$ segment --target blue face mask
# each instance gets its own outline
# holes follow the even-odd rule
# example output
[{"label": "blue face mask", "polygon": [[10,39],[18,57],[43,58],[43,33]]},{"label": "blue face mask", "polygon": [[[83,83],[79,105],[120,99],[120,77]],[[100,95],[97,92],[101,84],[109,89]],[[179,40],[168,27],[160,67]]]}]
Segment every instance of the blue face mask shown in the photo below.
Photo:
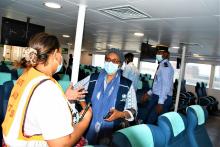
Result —
[{"label": "blue face mask", "polygon": [[120,65],[116,64],[115,64],[111,62],[105,62],[104,64],[104,68],[108,75],[109,74],[110,75],[116,73],[118,69],[118,66]]},{"label": "blue face mask", "polygon": [[157,53],[156,58],[156,60],[159,62],[161,62],[163,59],[162,55],[158,55]]},{"label": "blue face mask", "polygon": [[57,63],[59,64],[55,73],[54,74],[59,72],[62,68],[63,64],[62,55],[61,57],[61,64]]}]

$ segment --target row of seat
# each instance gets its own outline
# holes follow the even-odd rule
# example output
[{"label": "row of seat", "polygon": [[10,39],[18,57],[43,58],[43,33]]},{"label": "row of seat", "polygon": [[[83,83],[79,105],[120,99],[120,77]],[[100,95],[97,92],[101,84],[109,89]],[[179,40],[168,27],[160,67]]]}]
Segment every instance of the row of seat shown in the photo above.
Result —
[{"label": "row of seat", "polygon": [[216,99],[216,98],[212,96],[208,96],[206,90],[206,84],[204,82],[198,83],[200,82],[197,82],[195,87],[195,91],[197,95],[198,99],[198,104],[203,105],[201,106],[206,106],[209,113],[212,113],[218,111],[218,103],[219,103]]},{"label": "row of seat", "polygon": [[138,125],[123,129],[118,131],[113,134],[112,146],[115,147],[125,147],[123,146],[130,147],[187,147],[185,146],[192,147],[212,147],[212,144],[205,127],[205,123],[208,114],[206,110],[199,105],[192,105],[187,108],[187,112],[186,116],[183,115],[176,112],[169,112],[164,114],[159,117],[158,122],[158,126],[148,124],[144,124]]}]

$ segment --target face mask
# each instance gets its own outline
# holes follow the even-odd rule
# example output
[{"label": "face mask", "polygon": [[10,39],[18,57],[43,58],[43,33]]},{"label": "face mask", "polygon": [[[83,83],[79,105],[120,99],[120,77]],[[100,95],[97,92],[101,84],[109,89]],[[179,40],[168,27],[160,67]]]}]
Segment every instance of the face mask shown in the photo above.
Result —
[{"label": "face mask", "polygon": [[158,55],[157,53],[156,58],[156,60],[159,62],[161,62],[163,59],[162,55]]},{"label": "face mask", "polygon": [[115,64],[111,62],[105,62],[104,64],[104,68],[106,72],[110,75],[116,73],[118,69],[118,64]]},{"label": "face mask", "polygon": [[54,74],[59,72],[61,69],[63,65],[62,55],[61,57],[61,64],[59,64],[58,60],[57,63],[58,61],[58,66],[56,72]]}]

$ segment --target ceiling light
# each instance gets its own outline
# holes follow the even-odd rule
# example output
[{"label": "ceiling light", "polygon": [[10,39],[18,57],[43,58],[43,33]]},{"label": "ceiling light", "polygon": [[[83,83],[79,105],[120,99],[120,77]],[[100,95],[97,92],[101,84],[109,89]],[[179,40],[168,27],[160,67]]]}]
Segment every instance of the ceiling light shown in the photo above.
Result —
[{"label": "ceiling light", "polygon": [[68,43],[66,44],[71,46],[72,44],[73,43]]},{"label": "ceiling light", "polygon": [[205,58],[200,58],[200,60],[205,60]]},{"label": "ceiling light", "polygon": [[145,35],[142,33],[134,33],[135,36],[140,36],[140,37]]},{"label": "ceiling light", "polygon": [[179,49],[181,47],[175,46],[171,48],[175,49]]},{"label": "ceiling light", "polygon": [[57,3],[51,2],[45,2],[44,5],[50,8],[58,9],[61,8],[61,5]]},{"label": "ceiling light", "polygon": [[194,57],[202,57],[198,54],[193,54]]},{"label": "ceiling light", "polygon": [[71,35],[62,35],[62,37],[67,38],[71,37],[69,36]]}]

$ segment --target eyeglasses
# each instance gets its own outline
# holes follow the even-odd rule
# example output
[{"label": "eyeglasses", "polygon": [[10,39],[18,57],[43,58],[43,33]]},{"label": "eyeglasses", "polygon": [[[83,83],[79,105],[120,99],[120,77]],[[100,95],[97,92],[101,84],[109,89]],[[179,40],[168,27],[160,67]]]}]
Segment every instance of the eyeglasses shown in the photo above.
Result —
[{"label": "eyeglasses", "polygon": [[105,59],[106,62],[111,62],[115,64],[119,64],[121,62],[119,60],[115,59],[111,59],[107,57]]}]

